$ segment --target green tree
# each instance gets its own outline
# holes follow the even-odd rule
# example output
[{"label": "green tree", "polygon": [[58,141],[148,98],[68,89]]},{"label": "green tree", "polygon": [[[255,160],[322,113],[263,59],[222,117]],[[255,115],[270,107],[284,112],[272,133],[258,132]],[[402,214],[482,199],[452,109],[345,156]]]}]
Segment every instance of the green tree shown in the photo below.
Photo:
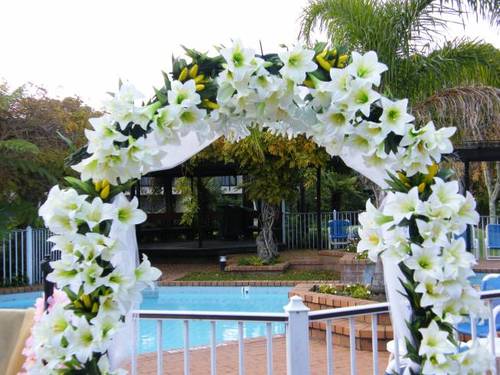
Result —
[{"label": "green tree", "polygon": [[77,98],[67,98],[59,100],[48,97],[46,91],[38,87],[26,86],[10,91],[6,83],[0,83],[0,226],[3,230],[22,225],[32,224],[36,221],[38,205],[49,188],[70,172],[63,164],[69,148],[80,146],[85,142],[84,131],[89,119],[97,114],[90,107],[86,106]]},{"label": "green tree", "polygon": [[329,158],[325,151],[317,146],[312,142],[301,136],[291,140],[262,131],[253,128],[252,135],[236,143],[227,142],[222,139],[216,142],[210,147],[195,157],[195,160],[216,160],[239,165],[242,172],[248,176],[243,186],[250,199],[260,202],[260,217],[261,229],[257,239],[257,249],[259,257],[265,261],[269,261],[278,255],[277,247],[273,234],[273,225],[279,213],[279,205],[282,200],[290,201],[296,198],[298,185],[303,182],[307,175],[303,170],[307,168],[324,165]]}]

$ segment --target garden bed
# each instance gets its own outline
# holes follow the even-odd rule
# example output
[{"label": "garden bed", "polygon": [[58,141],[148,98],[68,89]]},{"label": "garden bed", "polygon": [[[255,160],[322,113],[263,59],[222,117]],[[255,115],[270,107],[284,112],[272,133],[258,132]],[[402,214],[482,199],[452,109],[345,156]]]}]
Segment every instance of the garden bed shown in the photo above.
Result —
[{"label": "garden bed", "polygon": [[[355,298],[348,296],[337,295],[322,293],[311,291],[315,284],[305,283],[296,285],[289,293],[289,296],[297,295],[303,299],[305,305],[312,310],[320,310],[345,307],[359,306],[376,303],[377,301],[366,299]],[[361,350],[372,350],[371,315],[355,317],[355,327],[356,349]],[[385,313],[378,315],[377,327],[378,347],[379,351],[385,351],[387,342],[393,338],[392,328],[389,315]],[[332,322],[332,332],[334,342],[339,345],[349,347],[349,323],[347,319],[337,319]],[[324,322],[311,322],[310,327],[311,336],[325,340],[325,333],[326,327]],[[331,284],[340,287],[341,283]]]},{"label": "garden bed", "polygon": [[249,265],[231,264],[225,267],[225,271],[228,272],[247,273],[245,272],[258,273],[282,273],[288,269],[291,263],[287,262],[279,262],[281,263],[272,264],[264,265],[266,264],[260,265]]}]

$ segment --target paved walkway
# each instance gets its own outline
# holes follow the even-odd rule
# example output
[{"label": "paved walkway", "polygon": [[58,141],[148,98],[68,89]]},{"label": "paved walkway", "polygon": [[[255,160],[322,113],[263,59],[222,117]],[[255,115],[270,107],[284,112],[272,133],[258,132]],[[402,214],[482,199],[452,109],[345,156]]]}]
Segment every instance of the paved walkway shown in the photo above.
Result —
[{"label": "paved walkway", "polygon": [[[245,341],[245,375],[266,375],[266,342],[262,338]],[[217,375],[238,375],[238,346],[235,342],[217,347]],[[326,375],[326,361],[325,342],[317,339],[311,339],[311,375]],[[191,375],[210,375],[210,352],[208,348],[191,350],[190,363]],[[273,340],[273,375],[286,375],[285,337],[278,337]],[[348,348],[334,346],[334,371],[336,375],[350,375],[350,354]],[[164,353],[164,375],[183,375],[183,352]],[[138,374],[143,375],[156,375],[156,353],[151,353],[140,356]],[[361,375],[372,374],[373,367],[372,362],[372,353],[365,351],[357,351],[357,374]],[[387,364],[388,352],[379,352],[379,373],[383,373]]]}]

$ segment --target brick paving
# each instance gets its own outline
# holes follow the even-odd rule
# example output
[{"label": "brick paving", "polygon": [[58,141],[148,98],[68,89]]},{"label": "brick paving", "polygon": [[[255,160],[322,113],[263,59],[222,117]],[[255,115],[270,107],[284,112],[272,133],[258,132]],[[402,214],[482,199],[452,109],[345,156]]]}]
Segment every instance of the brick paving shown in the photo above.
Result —
[{"label": "brick paving", "polygon": [[[264,339],[254,339],[245,341],[244,359],[246,375],[266,375],[266,343]],[[238,345],[233,343],[217,346],[217,375],[233,375],[238,374]],[[326,375],[326,349],[324,340],[312,339],[310,355],[311,361],[311,375]],[[210,375],[210,348],[203,348],[191,350],[190,359],[190,369],[192,375]],[[273,375],[286,375],[285,337],[278,337],[273,339]],[[336,375],[350,375],[350,354],[348,348],[334,346],[333,354],[334,358],[334,371]],[[164,366],[164,375],[183,375],[183,352],[167,352],[163,354]],[[139,356],[138,369],[138,375],[156,375],[156,353],[151,353]],[[357,365],[357,374],[364,375],[373,373],[372,353],[367,351],[356,351]],[[384,373],[388,359],[388,352],[379,352],[379,373]]]}]

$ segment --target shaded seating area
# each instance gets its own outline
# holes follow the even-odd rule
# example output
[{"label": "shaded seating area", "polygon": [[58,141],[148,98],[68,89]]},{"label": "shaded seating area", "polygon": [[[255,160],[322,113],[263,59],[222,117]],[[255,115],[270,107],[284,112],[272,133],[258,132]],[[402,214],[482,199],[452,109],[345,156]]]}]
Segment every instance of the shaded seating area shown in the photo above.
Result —
[{"label": "shaded seating area", "polygon": [[[235,165],[212,162],[203,162],[194,167],[186,162],[174,168],[150,173],[142,179],[140,184],[133,189],[132,194],[138,197],[141,208],[147,212],[148,218],[146,222],[136,228],[140,250],[151,255],[188,253],[192,254],[196,252],[208,254],[230,253],[232,249],[256,251],[254,237],[258,228],[256,220],[258,216],[251,202],[247,201],[243,189],[234,183],[241,180],[242,173]],[[176,190],[176,178],[187,177],[191,191],[197,198],[197,211],[189,224],[183,221],[183,213],[186,208],[180,192]],[[214,202],[205,185],[210,180],[212,190],[215,183],[220,183],[215,189],[219,189],[220,198]],[[233,185],[229,186],[226,181],[231,181]]]}]

